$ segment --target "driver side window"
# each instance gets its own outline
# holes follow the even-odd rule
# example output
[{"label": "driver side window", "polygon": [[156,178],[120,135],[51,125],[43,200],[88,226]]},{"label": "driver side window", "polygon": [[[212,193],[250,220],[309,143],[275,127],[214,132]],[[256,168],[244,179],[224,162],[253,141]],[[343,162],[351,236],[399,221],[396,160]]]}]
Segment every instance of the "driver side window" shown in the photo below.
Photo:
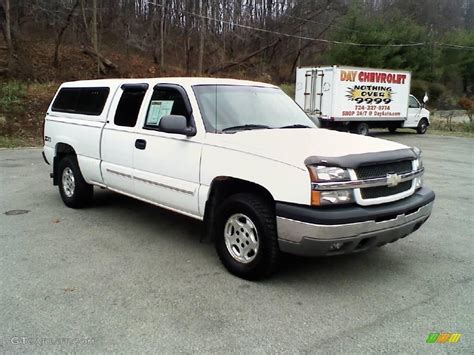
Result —
[{"label": "driver side window", "polygon": [[185,116],[189,122],[189,115],[183,98],[181,94],[178,90],[171,88],[155,88],[150,103],[145,121],[144,129],[153,129],[157,130],[161,119],[163,116],[172,115],[176,115]]},{"label": "driver side window", "polygon": [[409,108],[419,108],[420,106],[417,100],[412,96],[410,96],[409,99]]}]

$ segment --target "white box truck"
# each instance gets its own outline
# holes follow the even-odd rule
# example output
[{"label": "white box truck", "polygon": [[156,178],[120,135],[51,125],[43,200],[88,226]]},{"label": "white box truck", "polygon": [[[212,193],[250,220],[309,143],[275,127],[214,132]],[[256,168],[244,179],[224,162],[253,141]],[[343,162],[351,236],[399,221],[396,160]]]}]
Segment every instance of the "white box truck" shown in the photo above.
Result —
[{"label": "white box truck", "polygon": [[[429,118],[430,113],[410,92],[411,72],[396,70],[334,66],[326,67],[309,67],[297,68],[295,94],[295,100],[309,116],[318,121],[321,127],[345,130],[364,135],[368,134],[369,128],[388,128],[391,132],[395,132],[397,128],[415,128],[420,135],[425,133],[430,123]],[[429,98],[425,95],[423,103]]]}]

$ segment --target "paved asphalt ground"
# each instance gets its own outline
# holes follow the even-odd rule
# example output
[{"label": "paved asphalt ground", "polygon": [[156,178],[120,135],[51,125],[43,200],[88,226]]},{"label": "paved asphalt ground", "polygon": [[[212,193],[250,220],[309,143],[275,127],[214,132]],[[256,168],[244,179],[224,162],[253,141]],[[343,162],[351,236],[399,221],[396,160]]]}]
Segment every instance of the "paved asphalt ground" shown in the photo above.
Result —
[{"label": "paved asphalt ground", "polygon": [[[140,202],[98,189],[94,205],[84,211],[65,208],[49,178],[49,168],[44,163],[38,149],[0,150],[0,352],[91,352],[104,351],[139,352],[237,352],[241,353],[300,352],[457,352],[472,353],[474,349],[474,246],[473,191],[474,160],[474,140],[458,138],[410,134],[391,135],[380,133],[379,137],[422,147],[427,171],[425,182],[438,193],[432,217],[418,232],[403,240],[368,253],[339,257],[312,259],[286,257],[279,273],[269,280],[257,283],[244,281],[230,275],[223,269],[210,243],[200,243],[200,223]],[[425,344],[430,332],[458,332],[463,334],[459,344]],[[4,215],[8,210],[30,210],[26,215]]]}]

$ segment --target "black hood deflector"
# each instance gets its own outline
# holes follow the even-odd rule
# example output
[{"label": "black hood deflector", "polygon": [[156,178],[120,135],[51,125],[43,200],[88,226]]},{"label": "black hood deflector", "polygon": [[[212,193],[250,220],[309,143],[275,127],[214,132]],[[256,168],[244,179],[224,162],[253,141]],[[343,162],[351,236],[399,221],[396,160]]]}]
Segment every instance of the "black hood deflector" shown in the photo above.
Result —
[{"label": "black hood deflector", "polygon": [[396,162],[406,160],[413,160],[417,158],[417,154],[412,149],[406,148],[407,149],[402,149],[390,151],[376,152],[357,154],[352,154],[339,157],[332,157],[310,156],[303,162],[307,165],[315,165],[330,166],[355,169],[362,166],[382,164]]}]

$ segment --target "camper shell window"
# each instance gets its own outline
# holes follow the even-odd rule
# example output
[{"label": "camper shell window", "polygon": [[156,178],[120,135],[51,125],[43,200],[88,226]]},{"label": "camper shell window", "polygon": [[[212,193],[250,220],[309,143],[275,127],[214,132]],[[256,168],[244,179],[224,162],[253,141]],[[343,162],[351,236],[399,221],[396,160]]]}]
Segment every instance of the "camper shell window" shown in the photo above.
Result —
[{"label": "camper shell window", "polygon": [[62,88],[54,101],[52,107],[52,111],[79,114],[98,116],[102,113],[110,91],[109,87],[97,87],[93,88]]}]

